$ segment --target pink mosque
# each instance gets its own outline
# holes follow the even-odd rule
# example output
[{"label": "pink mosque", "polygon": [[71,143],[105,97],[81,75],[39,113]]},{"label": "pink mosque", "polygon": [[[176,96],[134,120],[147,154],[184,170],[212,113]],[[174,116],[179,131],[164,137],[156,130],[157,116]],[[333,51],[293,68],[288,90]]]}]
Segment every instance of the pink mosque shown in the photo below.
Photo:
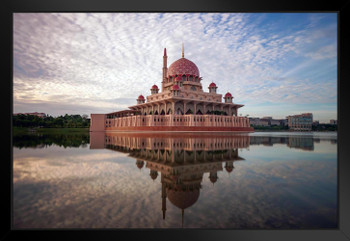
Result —
[{"label": "pink mosque", "polygon": [[90,132],[101,131],[187,131],[219,131],[242,132],[252,132],[255,130],[250,126],[248,117],[238,116],[238,109],[245,105],[234,103],[232,94],[228,91],[222,98],[222,94],[217,93],[217,85],[213,82],[208,86],[209,92],[204,92],[201,83],[202,78],[195,63],[184,57],[184,48],[182,45],[182,57],[167,67],[167,58],[166,48],[164,49],[161,90],[155,84],[150,88],[151,94],[145,98],[142,94],[137,99],[137,104],[129,107],[129,109],[105,114],[91,114]]}]

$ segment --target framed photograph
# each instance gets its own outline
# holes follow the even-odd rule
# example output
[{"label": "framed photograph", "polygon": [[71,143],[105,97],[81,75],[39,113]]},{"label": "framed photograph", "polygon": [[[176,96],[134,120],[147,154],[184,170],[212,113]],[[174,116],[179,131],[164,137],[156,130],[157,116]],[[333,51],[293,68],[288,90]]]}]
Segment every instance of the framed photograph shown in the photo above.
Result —
[{"label": "framed photograph", "polygon": [[64,1],[49,3],[40,0],[25,4],[17,2],[8,3],[6,13],[9,51],[8,111],[10,119],[8,170],[3,176],[10,205],[6,210],[7,229],[1,232],[1,239],[9,240],[27,237],[70,238],[75,235],[90,239],[137,238],[141,239],[194,240],[350,240],[348,160],[346,113],[347,96],[345,87],[349,48],[345,34],[348,30],[345,24],[349,17],[349,4],[345,2],[309,7],[298,3],[282,5],[273,1],[265,3],[228,3],[224,1],[197,3],[193,1],[171,3],[149,2],[128,3]]}]

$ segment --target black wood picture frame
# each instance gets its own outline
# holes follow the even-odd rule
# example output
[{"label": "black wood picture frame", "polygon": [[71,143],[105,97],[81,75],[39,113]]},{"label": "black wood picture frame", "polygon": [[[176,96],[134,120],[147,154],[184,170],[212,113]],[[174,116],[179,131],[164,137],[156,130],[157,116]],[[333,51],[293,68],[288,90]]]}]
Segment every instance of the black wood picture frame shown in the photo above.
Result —
[{"label": "black wood picture frame", "polygon": [[[0,240],[30,240],[40,238],[51,240],[61,240],[75,238],[87,240],[118,240],[122,239],[149,240],[265,240],[273,241],[278,240],[292,241],[313,240],[327,241],[332,240],[337,241],[350,240],[350,152],[347,144],[349,143],[347,136],[350,128],[347,122],[349,95],[346,86],[349,79],[349,46],[350,42],[349,35],[350,1],[318,1],[310,4],[306,1],[287,1],[270,0],[266,1],[250,0],[241,1],[219,0],[204,1],[186,0],[169,1],[153,0],[148,1],[134,0],[125,1],[107,0],[60,0],[56,1],[38,0],[6,0],[1,2],[2,38],[2,45],[4,52],[3,63],[6,67],[2,82],[5,86],[2,91],[2,96],[4,100],[3,111],[5,115],[5,139],[3,147],[7,157],[1,158],[2,166],[1,171],[3,200],[5,196],[0,217],[4,219],[1,226]],[[18,12],[180,12],[186,12],[336,12],[338,16],[338,175],[339,225],[338,229],[316,230],[226,230],[210,229],[152,229],[90,230],[49,229],[35,230],[14,230],[11,225],[12,189],[12,146],[11,142],[12,136],[11,132],[12,102],[12,35],[13,13]]]}]

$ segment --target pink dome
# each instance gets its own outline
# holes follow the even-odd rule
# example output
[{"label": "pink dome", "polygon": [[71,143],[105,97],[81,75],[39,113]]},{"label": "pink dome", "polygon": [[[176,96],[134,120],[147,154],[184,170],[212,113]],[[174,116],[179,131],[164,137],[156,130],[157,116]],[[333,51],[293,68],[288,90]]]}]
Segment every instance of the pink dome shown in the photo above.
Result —
[{"label": "pink dome", "polygon": [[199,190],[187,191],[176,191],[171,189],[170,191],[168,188],[167,193],[168,199],[172,204],[181,209],[185,209],[193,205],[198,199],[200,192],[199,194]]},{"label": "pink dome", "polygon": [[140,169],[144,166],[144,162],[140,160],[137,160],[136,164],[139,169]]},{"label": "pink dome", "polygon": [[215,83],[213,82],[208,86],[211,87],[217,87]]},{"label": "pink dome", "polygon": [[151,89],[159,89],[157,85],[153,85]]},{"label": "pink dome", "polygon": [[225,97],[232,97],[232,94],[229,92],[228,91],[225,95]]},{"label": "pink dome", "polygon": [[150,174],[151,177],[154,181],[156,179],[158,175],[157,171],[152,171]]},{"label": "pink dome", "polygon": [[226,166],[225,168],[228,173],[232,172],[233,171],[233,167],[231,166]]},{"label": "pink dome", "polygon": [[180,89],[178,85],[176,85],[176,84],[172,86],[172,90],[179,90]]},{"label": "pink dome", "polygon": [[144,96],[142,95],[141,95],[137,98],[143,100],[144,100]]},{"label": "pink dome", "polygon": [[191,61],[185,58],[180,58],[171,64],[168,69],[168,78],[169,76],[180,75],[188,75],[199,76],[199,70],[197,66]]},{"label": "pink dome", "polygon": [[216,182],[218,178],[216,177],[209,177],[210,181],[213,183],[215,183]]}]

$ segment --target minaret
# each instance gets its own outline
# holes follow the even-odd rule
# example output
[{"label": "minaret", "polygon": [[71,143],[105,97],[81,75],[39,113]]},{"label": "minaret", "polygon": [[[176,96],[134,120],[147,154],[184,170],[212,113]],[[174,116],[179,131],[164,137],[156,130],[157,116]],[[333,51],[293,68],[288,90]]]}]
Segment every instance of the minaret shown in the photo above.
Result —
[{"label": "minaret", "polygon": [[164,179],[163,174],[161,174],[162,192],[161,190],[162,206],[163,216],[163,220],[165,219],[166,207],[166,192],[165,183],[163,179]]},{"label": "minaret", "polygon": [[164,83],[166,83],[167,73],[168,68],[167,67],[167,59],[166,48],[164,48],[163,64],[163,72],[162,85],[161,90],[163,93],[164,89]]}]

